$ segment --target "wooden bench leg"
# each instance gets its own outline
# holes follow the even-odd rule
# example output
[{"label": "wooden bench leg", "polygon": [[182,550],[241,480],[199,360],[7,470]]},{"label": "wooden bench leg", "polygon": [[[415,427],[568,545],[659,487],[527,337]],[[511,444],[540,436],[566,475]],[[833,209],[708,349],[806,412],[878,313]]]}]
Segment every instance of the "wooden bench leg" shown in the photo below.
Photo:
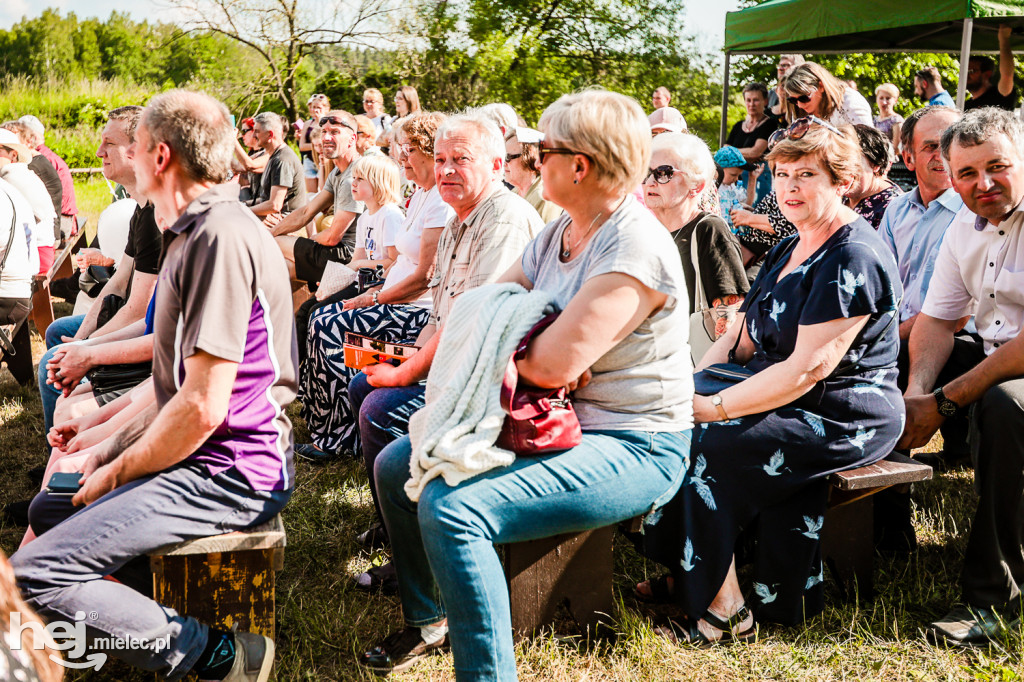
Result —
[{"label": "wooden bench leg", "polygon": [[553,622],[559,605],[567,601],[570,613],[585,632],[594,634],[600,622],[609,622],[613,604],[612,595],[613,542],[614,526],[576,534],[568,534],[505,546],[505,572],[508,579],[513,629],[517,640],[530,636],[538,629]]},{"label": "wooden bench leg", "polygon": [[273,639],[275,635],[275,569],[281,562],[283,551],[278,549],[265,549],[203,554],[156,556],[150,558],[154,584],[154,598],[157,602],[209,625],[230,629],[237,622],[240,630],[260,633]]},{"label": "wooden bench leg", "polygon": [[50,294],[49,285],[48,283],[34,290],[32,297],[32,317],[37,329],[40,334],[44,338],[48,327],[54,320],[54,316]]},{"label": "wooden bench leg", "polygon": [[826,514],[822,535],[822,555],[849,599],[856,595],[863,599],[869,599],[874,596],[873,579],[874,530],[873,525],[873,499],[869,496],[844,505],[830,508]]}]

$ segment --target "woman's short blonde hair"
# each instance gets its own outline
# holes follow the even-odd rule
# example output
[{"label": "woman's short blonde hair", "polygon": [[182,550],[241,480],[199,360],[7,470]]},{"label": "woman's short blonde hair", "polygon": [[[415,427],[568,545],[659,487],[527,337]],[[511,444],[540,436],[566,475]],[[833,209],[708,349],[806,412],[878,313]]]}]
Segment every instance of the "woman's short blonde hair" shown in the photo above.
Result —
[{"label": "woman's short blonde hair", "polygon": [[856,132],[852,126],[843,126],[838,129],[843,133],[839,135],[822,125],[812,125],[804,136],[797,140],[789,138],[781,140],[765,157],[773,169],[779,163],[793,162],[809,156],[813,157],[829,174],[834,186],[855,181],[861,175],[861,151]]},{"label": "woman's short blonde hair", "polygon": [[899,98],[900,94],[898,87],[891,83],[883,83],[876,87],[875,91],[875,95],[884,94],[888,95],[894,98]]},{"label": "woman's short blonde hair", "polygon": [[391,159],[381,154],[373,154],[357,159],[352,168],[352,176],[357,177],[367,182],[371,187],[375,201],[382,206],[389,204],[397,204],[401,197],[401,182],[398,167]]},{"label": "woman's short blonde hair", "polygon": [[598,186],[611,191],[626,193],[633,191],[641,183],[650,160],[651,148],[650,126],[644,111],[636,101],[624,95],[599,89],[589,89],[576,93],[564,95],[546,109],[540,119],[539,129],[546,134],[547,146],[564,146],[588,157],[591,161]]},{"label": "woman's short blonde hair", "polygon": [[706,143],[697,136],[687,133],[662,133],[652,139],[652,152],[667,151],[673,154],[678,160],[677,169],[683,177],[689,189],[693,189],[701,185],[705,187],[713,186],[716,175],[716,170],[713,157]]}]

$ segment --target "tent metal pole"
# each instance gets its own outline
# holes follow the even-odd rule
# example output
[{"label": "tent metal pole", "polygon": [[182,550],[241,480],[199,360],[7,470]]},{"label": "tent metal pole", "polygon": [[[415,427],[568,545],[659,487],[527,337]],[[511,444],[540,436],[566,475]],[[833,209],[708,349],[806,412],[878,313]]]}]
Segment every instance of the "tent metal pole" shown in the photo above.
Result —
[{"label": "tent metal pole", "polygon": [[730,92],[729,86],[730,74],[730,53],[726,51],[724,60],[723,79],[722,112],[721,117],[719,141],[719,147],[724,147],[727,134],[727,128],[728,108]]},{"label": "tent metal pole", "polygon": [[973,25],[973,17],[964,19],[962,39],[960,53],[960,61],[956,103],[957,108],[963,110],[966,94],[966,88],[968,65],[970,55]]}]

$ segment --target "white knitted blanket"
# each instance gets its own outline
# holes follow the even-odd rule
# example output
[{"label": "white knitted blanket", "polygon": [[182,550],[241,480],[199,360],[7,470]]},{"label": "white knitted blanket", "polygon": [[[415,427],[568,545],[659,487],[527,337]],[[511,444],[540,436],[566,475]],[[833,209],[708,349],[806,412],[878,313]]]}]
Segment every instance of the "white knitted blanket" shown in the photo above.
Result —
[{"label": "white knitted blanket", "polygon": [[528,292],[518,284],[504,283],[481,286],[462,294],[456,302],[447,321],[428,376],[424,407],[413,415],[409,424],[412,451],[410,475],[404,489],[411,500],[417,501],[425,485],[434,478],[441,475],[449,486],[491,469],[510,464],[514,459],[514,453],[494,446],[506,416],[500,404],[500,390],[508,360],[530,328],[546,314],[554,310],[553,297],[541,291]]}]

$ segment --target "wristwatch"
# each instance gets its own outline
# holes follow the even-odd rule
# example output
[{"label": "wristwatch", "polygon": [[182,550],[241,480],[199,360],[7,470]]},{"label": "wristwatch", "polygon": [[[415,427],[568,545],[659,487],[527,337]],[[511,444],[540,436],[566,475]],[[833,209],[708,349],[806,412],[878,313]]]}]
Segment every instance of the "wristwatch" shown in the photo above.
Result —
[{"label": "wristwatch", "polygon": [[729,418],[722,404],[722,398],[720,394],[716,394],[710,397],[711,403],[717,410],[723,421],[729,421]]},{"label": "wristwatch", "polygon": [[375,305],[379,304],[378,303],[379,290],[374,290],[371,295],[372,303]]},{"label": "wristwatch", "polygon": [[940,415],[947,417],[951,417],[956,415],[960,408],[958,404],[945,396],[942,387],[938,387],[932,392],[937,401],[937,409]]}]

